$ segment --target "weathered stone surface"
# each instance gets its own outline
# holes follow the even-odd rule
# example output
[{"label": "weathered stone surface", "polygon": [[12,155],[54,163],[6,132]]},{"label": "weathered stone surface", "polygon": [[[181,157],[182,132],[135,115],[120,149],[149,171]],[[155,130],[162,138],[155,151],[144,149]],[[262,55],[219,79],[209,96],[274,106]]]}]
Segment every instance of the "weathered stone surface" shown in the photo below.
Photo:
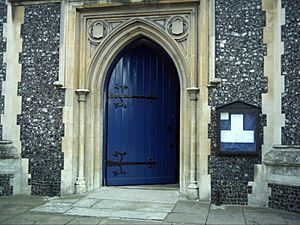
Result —
[{"label": "weathered stone surface", "polygon": [[[278,177],[276,184],[271,180],[268,185],[271,190],[271,195],[269,198],[269,207],[300,213],[300,188],[299,183],[300,161],[300,146],[294,146],[274,146],[264,157],[263,163],[266,165],[268,173],[268,178],[274,175]],[[291,182],[286,183],[287,179]]]},{"label": "weathered stone surface", "polygon": [[[248,182],[253,181],[254,175],[254,164],[259,164],[261,161],[261,157],[249,156],[220,156],[216,154],[217,138],[216,107],[221,106],[239,100],[256,106],[261,107],[261,103],[262,93],[267,92],[267,81],[264,76],[263,71],[264,56],[267,51],[263,43],[263,28],[265,24],[265,19],[260,0],[246,1],[248,0],[230,0],[228,1],[216,0],[215,17],[215,26],[216,38],[215,77],[221,79],[222,85],[216,88],[214,87],[209,88],[209,104],[212,108],[211,115],[211,122],[209,126],[209,137],[211,140],[211,154],[209,158],[209,174],[211,174],[211,199],[213,203],[217,202],[227,204],[247,204],[248,193],[251,193],[251,187],[248,187]],[[265,117],[261,114],[260,135],[262,141],[263,139],[263,127],[265,123]]]},{"label": "weathered stone surface", "polygon": [[120,187],[105,187],[93,192],[87,196],[87,198],[100,199],[118,200],[127,201],[146,202],[159,203],[169,203],[173,204],[176,203],[180,196],[180,195],[177,190],[152,190],[132,188],[133,189],[129,188],[128,189]]},{"label": "weathered stone surface", "polygon": [[[41,197],[31,196],[14,196],[0,197],[0,224],[87,224],[172,224],[240,224],[269,224],[299,224],[300,218],[299,214],[278,210],[245,206],[216,206],[201,202],[191,201],[180,201],[176,203],[173,212],[169,212],[167,217],[163,220],[153,220],[146,217],[139,219],[132,219],[138,216],[149,215],[148,212],[138,212],[137,214],[133,211],[126,215],[124,211],[119,213],[116,209],[116,213],[107,209],[93,209],[88,207],[76,209],[77,215],[72,216],[46,212],[35,212],[29,211],[31,207],[37,206],[45,202]],[[100,217],[108,211],[107,216],[112,214],[112,217]],[[120,213],[128,218],[117,218]],[[55,199],[51,198],[52,201],[59,202],[60,198]],[[80,215],[89,213],[89,217]],[[63,197],[62,202],[67,202]],[[161,209],[157,207],[158,213]],[[78,196],[73,196],[76,200]],[[176,211],[183,210],[180,212]]]},{"label": "weathered stone surface", "polygon": [[245,220],[244,218],[243,211],[242,207],[236,206],[226,206],[222,208],[212,208],[209,212],[208,218],[207,220],[207,224],[211,225],[214,224],[218,225],[219,224],[227,224],[234,225],[232,224],[240,225],[245,224]]},{"label": "weathered stone surface", "polygon": [[123,210],[141,211],[146,212],[156,212],[159,207],[159,212],[171,212],[174,206],[174,204],[170,203],[162,203],[142,202],[130,201],[110,200],[102,200],[96,204],[92,206],[92,208],[103,209]]},{"label": "weathered stone surface", "polygon": [[[33,209],[32,211],[41,212],[51,212],[62,213],[70,215],[81,216],[112,217],[115,218],[125,218],[149,220],[163,220],[172,210],[178,199],[179,194],[178,191],[172,190],[158,190],[115,187],[104,187],[99,190],[91,192],[80,200],[77,198],[54,198],[47,203]],[[207,214],[208,206],[202,214]],[[199,211],[199,207],[195,209]]]},{"label": "weathered stone surface", "polygon": [[66,212],[65,214],[69,215],[80,216],[89,216],[104,217],[125,218],[139,219],[152,220],[164,220],[166,217],[168,213],[164,212],[145,212],[139,211],[119,210],[102,209],[90,208],[79,208],[75,207]]},{"label": "weathered stone surface", "polygon": [[263,162],[266,165],[273,166],[277,166],[296,167],[300,167],[300,146],[283,146],[279,147],[275,147],[265,154]]},{"label": "weathered stone surface", "polygon": [[281,215],[281,212],[278,210],[276,211],[265,208],[259,208],[249,207],[245,207],[244,210],[244,214],[247,224],[279,224],[277,225],[287,224],[284,219]]},{"label": "weathered stone surface", "polygon": [[74,206],[77,207],[91,207],[100,201],[99,199],[94,199],[90,198],[92,199],[86,199],[86,198],[81,200],[77,202],[76,202]]},{"label": "weathered stone surface", "polygon": [[190,201],[184,200],[186,201],[178,201],[172,211],[173,212],[181,213],[185,213],[206,214],[208,213],[210,207],[210,203],[206,203],[194,201]]},{"label": "weathered stone surface", "polygon": [[149,220],[145,220],[127,219],[115,219],[109,218],[107,219],[106,219],[99,223],[101,224],[114,225],[112,224],[119,225],[125,225],[123,224],[132,225],[142,225],[140,224],[146,225],[159,224],[168,225],[172,225],[168,223],[161,223],[161,221]]},{"label": "weathered stone surface", "polygon": [[72,208],[72,204],[70,203],[54,203],[50,202],[35,208],[30,211],[37,212],[44,212],[59,213],[63,213],[71,209]]},{"label": "weathered stone surface", "polygon": [[84,225],[82,224],[91,225],[96,225],[100,224],[100,222],[104,220],[103,218],[87,217],[78,217],[76,218],[75,218],[68,223],[68,225]]},{"label": "weathered stone surface", "polygon": [[19,215],[4,221],[3,224],[27,224],[25,225],[34,224],[45,224],[62,225],[66,224],[74,218],[75,217],[70,216],[50,214],[46,215],[37,214],[33,213],[27,213]]},{"label": "weathered stone surface", "polygon": [[174,224],[178,223],[189,224],[205,224],[207,218],[207,214],[203,214],[185,213],[171,213],[166,217],[165,222]]},{"label": "weathered stone surface", "polygon": [[32,208],[31,206],[19,204],[18,205],[7,203],[5,204],[0,204],[0,212],[1,212],[0,214],[9,215],[17,215],[27,211]]}]

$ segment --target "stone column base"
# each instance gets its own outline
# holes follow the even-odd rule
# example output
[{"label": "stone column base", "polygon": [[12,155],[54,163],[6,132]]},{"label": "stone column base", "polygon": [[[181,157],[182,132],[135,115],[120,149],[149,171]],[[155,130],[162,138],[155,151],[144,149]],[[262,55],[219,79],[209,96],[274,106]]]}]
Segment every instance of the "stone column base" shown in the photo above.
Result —
[{"label": "stone column base", "polygon": [[190,183],[188,187],[188,198],[192,200],[196,200],[199,199],[199,188],[196,181],[190,181]]},{"label": "stone column base", "polygon": [[75,185],[75,193],[78,194],[85,193],[86,191],[86,183],[84,178],[82,177],[77,177],[77,179]]}]

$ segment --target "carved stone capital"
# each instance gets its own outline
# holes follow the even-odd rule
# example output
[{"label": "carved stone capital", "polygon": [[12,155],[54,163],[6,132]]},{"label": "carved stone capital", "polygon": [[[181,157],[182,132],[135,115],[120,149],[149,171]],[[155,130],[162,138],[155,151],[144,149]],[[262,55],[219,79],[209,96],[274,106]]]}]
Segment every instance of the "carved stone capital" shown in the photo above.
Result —
[{"label": "carved stone capital", "polygon": [[89,94],[90,90],[86,89],[77,89],[76,92],[78,96],[78,101],[81,102],[85,102],[86,100],[86,96]]},{"label": "carved stone capital", "polygon": [[197,87],[190,87],[186,89],[189,94],[191,102],[192,101],[197,101],[198,99],[199,88]]}]

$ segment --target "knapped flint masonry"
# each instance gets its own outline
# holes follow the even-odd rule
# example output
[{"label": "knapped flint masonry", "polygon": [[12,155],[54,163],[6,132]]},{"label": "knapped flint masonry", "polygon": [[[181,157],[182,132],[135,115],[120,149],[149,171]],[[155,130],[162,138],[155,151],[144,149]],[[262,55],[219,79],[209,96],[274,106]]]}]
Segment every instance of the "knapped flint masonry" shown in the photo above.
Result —
[{"label": "knapped flint masonry", "polygon": [[218,204],[259,205],[299,212],[299,177],[297,161],[300,151],[300,116],[299,101],[300,69],[299,32],[300,2],[296,0],[167,0],[149,1],[39,0],[0,0],[0,109],[1,115],[0,138],[0,195],[25,194],[55,196],[82,193],[108,185],[164,184],[177,183],[181,193],[194,200],[198,199]]}]

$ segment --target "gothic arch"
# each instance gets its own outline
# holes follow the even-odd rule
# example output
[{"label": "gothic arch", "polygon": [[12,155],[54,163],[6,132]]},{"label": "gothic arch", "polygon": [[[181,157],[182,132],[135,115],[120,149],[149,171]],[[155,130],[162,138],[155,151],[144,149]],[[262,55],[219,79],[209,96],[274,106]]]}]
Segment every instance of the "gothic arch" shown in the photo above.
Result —
[{"label": "gothic arch", "polygon": [[87,78],[84,85],[86,89],[90,90],[86,103],[86,133],[88,137],[85,138],[85,176],[88,180],[87,185],[87,190],[91,190],[102,186],[103,174],[103,145],[104,115],[103,111],[104,107],[104,90],[106,77],[111,64],[121,50],[136,39],[143,37],[149,39],[163,48],[173,61],[178,73],[180,85],[180,127],[179,150],[180,166],[179,170],[180,176],[179,180],[181,192],[185,192],[188,173],[186,163],[189,156],[186,151],[189,144],[188,140],[189,130],[185,125],[188,118],[188,105],[186,99],[188,98],[186,90],[189,82],[188,77],[189,72],[186,55],[180,45],[167,34],[164,30],[145,20],[141,19],[132,19],[125,23],[120,27],[112,32],[98,47],[91,61],[88,71]]},{"label": "gothic arch", "polygon": [[98,47],[91,61],[90,66],[88,72],[86,87],[91,90],[102,90],[104,86],[105,77],[108,71],[109,67],[116,56],[123,48],[136,39],[143,37],[147,38],[161,46],[169,55],[173,61],[177,69],[179,75],[179,79],[181,88],[186,88],[188,83],[187,78],[188,71],[187,64],[187,60],[185,54],[177,42],[172,39],[165,31],[149,22],[149,21],[136,18],[129,21],[125,23],[120,27],[112,32],[110,36],[100,45]]}]

